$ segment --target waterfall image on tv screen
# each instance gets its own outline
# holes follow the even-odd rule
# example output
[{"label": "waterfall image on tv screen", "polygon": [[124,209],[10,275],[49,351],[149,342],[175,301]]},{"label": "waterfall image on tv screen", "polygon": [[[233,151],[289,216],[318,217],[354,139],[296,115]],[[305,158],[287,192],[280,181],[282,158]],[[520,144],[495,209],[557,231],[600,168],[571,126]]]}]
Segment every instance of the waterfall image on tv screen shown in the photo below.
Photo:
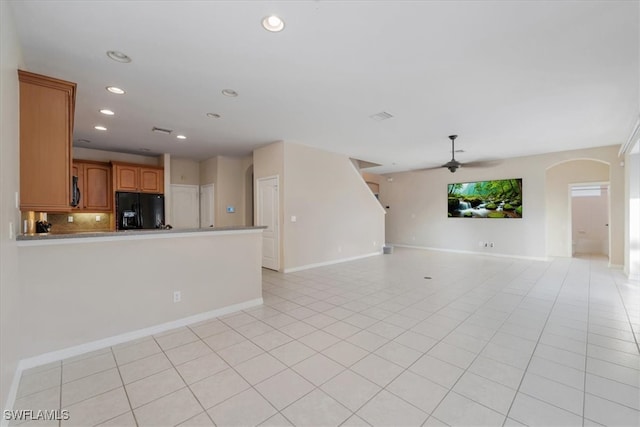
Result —
[{"label": "waterfall image on tv screen", "polygon": [[522,218],[522,178],[508,179],[460,183],[448,184],[448,217],[477,218]]}]

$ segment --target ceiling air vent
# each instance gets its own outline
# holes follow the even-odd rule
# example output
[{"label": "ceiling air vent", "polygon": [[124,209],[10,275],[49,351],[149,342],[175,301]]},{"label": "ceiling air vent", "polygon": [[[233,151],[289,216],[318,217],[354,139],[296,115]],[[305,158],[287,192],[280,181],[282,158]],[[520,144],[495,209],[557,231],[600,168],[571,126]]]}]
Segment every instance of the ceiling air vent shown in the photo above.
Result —
[{"label": "ceiling air vent", "polygon": [[172,132],[172,130],[155,127],[153,127],[152,130],[154,132],[170,135],[169,134],[173,133]]},{"label": "ceiling air vent", "polygon": [[387,112],[383,111],[376,114],[369,116],[372,120],[380,122],[378,121],[381,121],[386,120],[394,117],[393,115]]}]

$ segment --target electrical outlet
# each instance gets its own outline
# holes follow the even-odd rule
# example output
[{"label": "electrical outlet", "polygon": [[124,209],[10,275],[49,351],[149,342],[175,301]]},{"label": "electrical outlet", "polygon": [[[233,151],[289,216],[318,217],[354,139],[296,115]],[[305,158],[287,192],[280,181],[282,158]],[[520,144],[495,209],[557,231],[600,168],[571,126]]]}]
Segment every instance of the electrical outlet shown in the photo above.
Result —
[{"label": "electrical outlet", "polygon": [[490,242],[489,246],[492,248],[494,247],[494,242]]},{"label": "electrical outlet", "polygon": [[69,215],[67,219],[69,223],[73,223],[74,221],[74,217],[71,215]]},{"label": "electrical outlet", "polygon": [[173,296],[173,302],[176,303],[180,302],[181,300],[181,291],[174,291]]},{"label": "electrical outlet", "polygon": [[484,242],[484,244],[483,244],[486,249],[488,246],[488,242]]},{"label": "electrical outlet", "polygon": [[101,216],[100,215],[96,215],[95,218],[96,222],[99,222],[101,220]]}]

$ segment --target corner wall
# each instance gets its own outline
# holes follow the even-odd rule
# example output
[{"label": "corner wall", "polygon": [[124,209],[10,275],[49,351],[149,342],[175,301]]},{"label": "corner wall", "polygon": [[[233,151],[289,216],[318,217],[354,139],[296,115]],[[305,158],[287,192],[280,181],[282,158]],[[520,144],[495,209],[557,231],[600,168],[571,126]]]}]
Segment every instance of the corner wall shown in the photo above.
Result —
[{"label": "corner wall", "polygon": [[[611,197],[610,203],[611,209],[610,223],[611,233],[610,264],[623,265],[624,227],[624,182],[623,169],[619,163],[617,146],[603,147],[508,159],[493,167],[478,169],[459,169],[454,175],[445,169],[419,172],[406,172],[386,175],[393,181],[384,180],[380,182],[382,203],[389,206],[387,213],[387,241],[392,243],[457,251],[537,258],[548,257],[546,236],[547,219],[559,215],[567,215],[561,206],[546,206],[547,193],[561,194],[568,203],[567,188],[546,188],[546,169],[563,161],[582,159],[598,160],[611,164],[609,177]],[[447,218],[446,193],[448,183],[510,178],[523,178],[523,218],[507,220]],[[495,242],[494,248],[482,248],[477,245],[479,241]]]},{"label": "corner wall", "polygon": [[[297,144],[286,143],[284,147],[284,160],[285,174],[283,182],[286,190],[284,212],[284,269],[288,270],[379,253],[384,243],[384,211],[349,158],[345,156]],[[296,223],[290,220],[292,216],[296,216]]]},{"label": "corner wall", "polygon": [[[214,184],[214,204],[215,226],[231,226],[246,225],[247,209],[252,208],[246,201],[246,189],[253,184],[247,181],[246,176],[247,169],[252,165],[253,156],[241,157],[233,157],[217,156],[201,162],[199,166],[199,181],[200,185]],[[227,206],[234,206],[235,212],[231,213],[227,212]]]},{"label": "corner wall", "polygon": [[15,392],[11,387],[19,361],[22,357],[21,346],[21,325],[19,321],[21,309],[21,290],[19,284],[19,273],[18,250],[14,236],[10,236],[10,224],[13,224],[14,233],[20,233],[19,215],[14,196],[19,190],[19,87],[17,73],[17,68],[24,68],[21,51],[15,30],[12,11],[9,2],[0,1],[0,150],[2,154],[0,159],[0,321],[0,404],[4,410],[13,398],[10,394]]}]

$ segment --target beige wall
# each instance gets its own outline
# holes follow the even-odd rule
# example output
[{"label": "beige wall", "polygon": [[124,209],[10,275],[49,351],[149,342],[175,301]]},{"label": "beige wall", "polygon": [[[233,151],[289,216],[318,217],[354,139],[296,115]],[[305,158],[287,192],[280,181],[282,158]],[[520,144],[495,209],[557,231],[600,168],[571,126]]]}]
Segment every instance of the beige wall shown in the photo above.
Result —
[{"label": "beige wall", "polygon": [[128,153],[114,152],[102,150],[92,149],[81,147],[73,147],[73,158],[76,159],[100,161],[105,162],[114,161],[157,166],[161,165],[161,157],[153,156],[148,156],[132,154]]},{"label": "beige wall", "polygon": [[172,157],[170,161],[170,180],[171,184],[192,185],[200,185],[200,162],[192,160]]},{"label": "beige wall", "polygon": [[19,92],[17,70],[24,67],[20,48],[13,23],[12,12],[8,2],[0,1],[0,165],[0,316],[0,406],[5,409],[15,371],[22,356],[20,341],[24,335],[19,321],[22,308],[20,294],[18,263],[18,251],[15,238],[9,235],[10,222],[12,223],[15,231],[20,232],[19,212],[15,205],[15,195],[19,190]]},{"label": "beige wall", "polygon": [[[20,315],[24,327],[22,335],[23,359],[150,327],[212,310],[261,298],[261,231],[228,234],[217,232],[202,232],[186,236],[174,234],[169,238],[105,241],[85,243],[80,239],[66,245],[19,246],[21,287],[25,304],[21,306]],[[182,291],[182,302],[173,303],[173,291]],[[33,268],[33,259],[38,259],[38,268]]]},{"label": "beige wall", "polygon": [[[341,155],[297,144],[286,143],[284,147],[285,160],[284,161],[285,173],[283,185],[286,190],[284,212],[284,269],[288,270],[319,263],[323,263],[381,252],[384,241],[384,211],[348,157]],[[296,222],[290,222],[291,216],[296,216]]]},{"label": "beige wall", "polygon": [[[293,143],[278,142],[254,151],[253,164],[254,180],[279,175],[281,248],[280,255],[281,270],[293,270],[313,265],[333,262],[380,252],[384,241],[384,211],[348,157]],[[291,221],[292,216],[296,216],[296,222]]]},{"label": "beige wall", "polygon": [[[611,264],[621,265],[623,261],[624,189],[623,169],[619,164],[616,145],[596,148],[509,159],[496,166],[482,169],[460,169],[453,175],[445,169],[419,172],[407,172],[388,175],[393,182],[381,181],[381,200],[384,205],[389,205],[387,220],[387,242],[449,250],[489,253],[541,258],[560,253],[561,249],[554,243],[547,245],[547,234],[558,235],[562,232],[559,228],[568,226],[568,190],[565,184],[547,185],[546,169],[565,161],[584,159],[595,159],[611,164],[610,173],[607,179],[611,185]],[[523,219],[505,220],[447,218],[446,186],[450,183],[505,178],[523,178]],[[494,248],[479,248],[478,241],[494,242]],[[583,176],[576,176],[573,182],[583,182]],[[570,251],[570,241],[566,241],[566,248]],[[547,206],[548,197],[555,201]],[[565,217],[559,223],[554,220],[559,217]]]}]

